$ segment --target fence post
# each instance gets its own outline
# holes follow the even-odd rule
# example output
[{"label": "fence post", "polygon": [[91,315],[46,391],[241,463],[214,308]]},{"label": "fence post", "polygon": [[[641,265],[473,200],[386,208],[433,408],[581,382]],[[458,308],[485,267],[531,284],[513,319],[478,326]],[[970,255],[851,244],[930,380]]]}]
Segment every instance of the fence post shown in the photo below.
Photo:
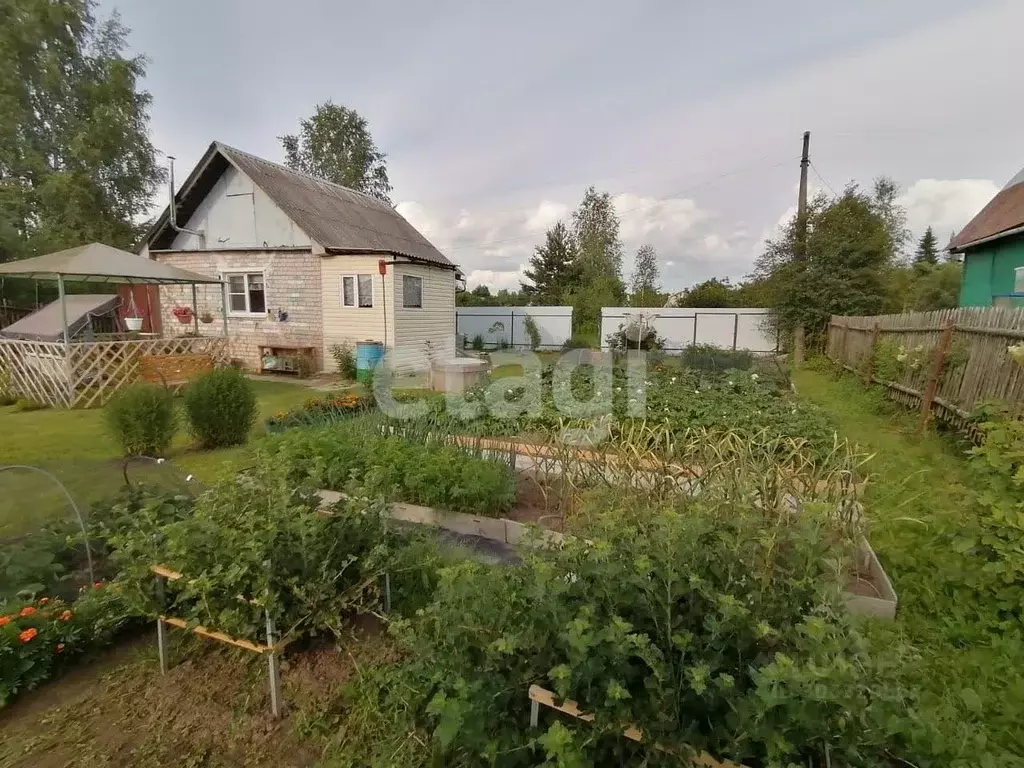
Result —
[{"label": "fence post", "polygon": [[805,353],[805,345],[804,338],[805,334],[803,325],[798,325],[794,331],[794,364],[798,365],[804,363]]},{"label": "fence post", "polygon": [[510,312],[510,338],[509,345],[511,349],[515,349],[515,311],[513,308]]},{"label": "fence post", "polygon": [[873,327],[868,348],[868,358],[864,370],[864,377],[863,382],[866,387],[872,383],[874,372],[874,366],[876,347],[880,329],[880,324],[877,320]]},{"label": "fence post", "polygon": [[944,361],[948,353],[954,328],[953,320],[948,320],[942,325],[940,338],[933,357],[925,390],[922,397],[918,427],[918,432],[923,432],[929,419]]}]

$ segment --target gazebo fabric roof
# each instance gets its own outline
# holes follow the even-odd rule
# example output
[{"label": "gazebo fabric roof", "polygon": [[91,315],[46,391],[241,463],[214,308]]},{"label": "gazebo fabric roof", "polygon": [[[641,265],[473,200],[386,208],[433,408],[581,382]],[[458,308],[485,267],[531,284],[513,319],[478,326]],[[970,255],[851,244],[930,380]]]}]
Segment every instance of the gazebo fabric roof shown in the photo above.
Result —
[{"label": "gazebo fabric roof", "polygon": [[99,243],[94,243],[41,256],[0,264],[0,277],[20,277],[49,280],[56,280],[59,276],[65,280],[131,284],[220,284],[220,280],[151,260],[147,258]]},{"label": "gazebo fabric roof", "polygon": [[[57,300],[8,326],[0,332],[0,337],[27,340],[55,342],[63,339],[60,300]],[[117,294],[98,295],[86,294],[73,294],[65,297],[67,322],[69,337],[74,337],[88,325],[90,316],[103,315],[116,309],[122,301]]]}]

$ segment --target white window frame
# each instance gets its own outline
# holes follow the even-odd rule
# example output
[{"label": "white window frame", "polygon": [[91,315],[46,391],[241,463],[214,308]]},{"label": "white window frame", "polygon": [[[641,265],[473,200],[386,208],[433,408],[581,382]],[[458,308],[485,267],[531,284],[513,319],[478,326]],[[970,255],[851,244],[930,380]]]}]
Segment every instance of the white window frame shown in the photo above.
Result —
[{"label": "white window frame", "polygon": [[1014,294],[1024,294],[1024,266],[1016,267],[1014,271]]},{"label": "white window frame", "polygon": [[[403,290],[402,294],[403,302],[403,308],[409,308],[422,309],[424,302],[424,280],[422,276],[412,275],[402,275],[402,286]],[[420,289],[420,301],[419,305],[409,305],[405,303],[405,280],[410,279],[418,280]]]},{"label": "white window frame", "polygon": [[[234,269],[221,272],[220,277],[223,283],[225,307],[229,316],[238,317],[265,317],[269,308],[267,280],[265,270],[258,269]],[[264,295],[265,311],[251,312],[249,281],[251,275],[259,275],[262,281]],[[242,277],[244,281],[244,291],[246,310],[236,310],[231,307],[230,277]]]},{"label": "white window frame", "polygon": [[[350,273],[341,275],[339,286],[339,299],[341,307],[348,309],[374,309],[373,286],[373,279],[374,275],[370,273]],[[360,291],[360,277],[370,277],[369,301],[369,305],[362,305],[360,300],[362,297]],[[345,302],[345,279],[352,279],[354,287],[353,297],[355,301],[352,305]]]}]

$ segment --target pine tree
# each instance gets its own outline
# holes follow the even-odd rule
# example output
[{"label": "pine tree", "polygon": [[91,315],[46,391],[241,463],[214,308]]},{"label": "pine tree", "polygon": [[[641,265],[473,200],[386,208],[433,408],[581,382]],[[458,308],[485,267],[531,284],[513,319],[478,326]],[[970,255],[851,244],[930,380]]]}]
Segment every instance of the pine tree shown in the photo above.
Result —
[{"label": "pine tree", "polygon": [[915,265],[935,265],[938,261],[938,252],[937,239],[929,225],[925,231],[918,244],[914,260]]},{"label": "pine tree", "polygon": [[635,307],[647,307],[657,305],[660,296],[659,275],[656,250],[652,245],[645,244],[638,249],[631,281],[632,292],[631,299],[631,305]]},{"label": "pine tree", "polygon": [[572,234],[563,222],[559,221],[547,231],[545,243],[535,248],[535,254],[530,258],[530,267],[523,272],[529,283],[521,283],[522,291],[529,297],[530,301],[539,304],[559,304],[569,287],[576,250]]}]

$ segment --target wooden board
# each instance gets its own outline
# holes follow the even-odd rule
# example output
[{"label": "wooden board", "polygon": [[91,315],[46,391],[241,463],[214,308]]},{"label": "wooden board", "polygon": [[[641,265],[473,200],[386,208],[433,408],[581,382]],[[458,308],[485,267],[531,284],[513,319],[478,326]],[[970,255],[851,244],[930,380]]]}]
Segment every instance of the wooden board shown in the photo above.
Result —
[{"label": "wooden board", "polygon": [[[557,696],[553,692],[536,685],[531,685],[528,693],[530,700],[585,722],[594,722],[594,714],[582,712],[575,701],[568,699],[562,700],[559,704]],[[730,761],[718,761],[706,752],[689,757],[690,764],[707,768],[746,768]],[[640,744],[643,740],[643,731],[631,724],[623,730],[623,736]],[[664,751],[671,751],[656,742],[655,748]]]},{"label": "wooden board", "polygon": [[139,378],[149,383],[166,386],[171,385],[183,384],[214,369],[214,360],[209,354],[182,354],[180,355],[142,355],[139,359]]},{"label": "wooden board", "polygon": [[253,643],[247,640],[233,638],[223,633],[215,631],[200,625],[191,627],[186,620],[174,617],[161,616],[160,620],[169,625],[190,631],[196,634],[257,653],[263,654],[275,652],[279,646],[274,647]]}]

